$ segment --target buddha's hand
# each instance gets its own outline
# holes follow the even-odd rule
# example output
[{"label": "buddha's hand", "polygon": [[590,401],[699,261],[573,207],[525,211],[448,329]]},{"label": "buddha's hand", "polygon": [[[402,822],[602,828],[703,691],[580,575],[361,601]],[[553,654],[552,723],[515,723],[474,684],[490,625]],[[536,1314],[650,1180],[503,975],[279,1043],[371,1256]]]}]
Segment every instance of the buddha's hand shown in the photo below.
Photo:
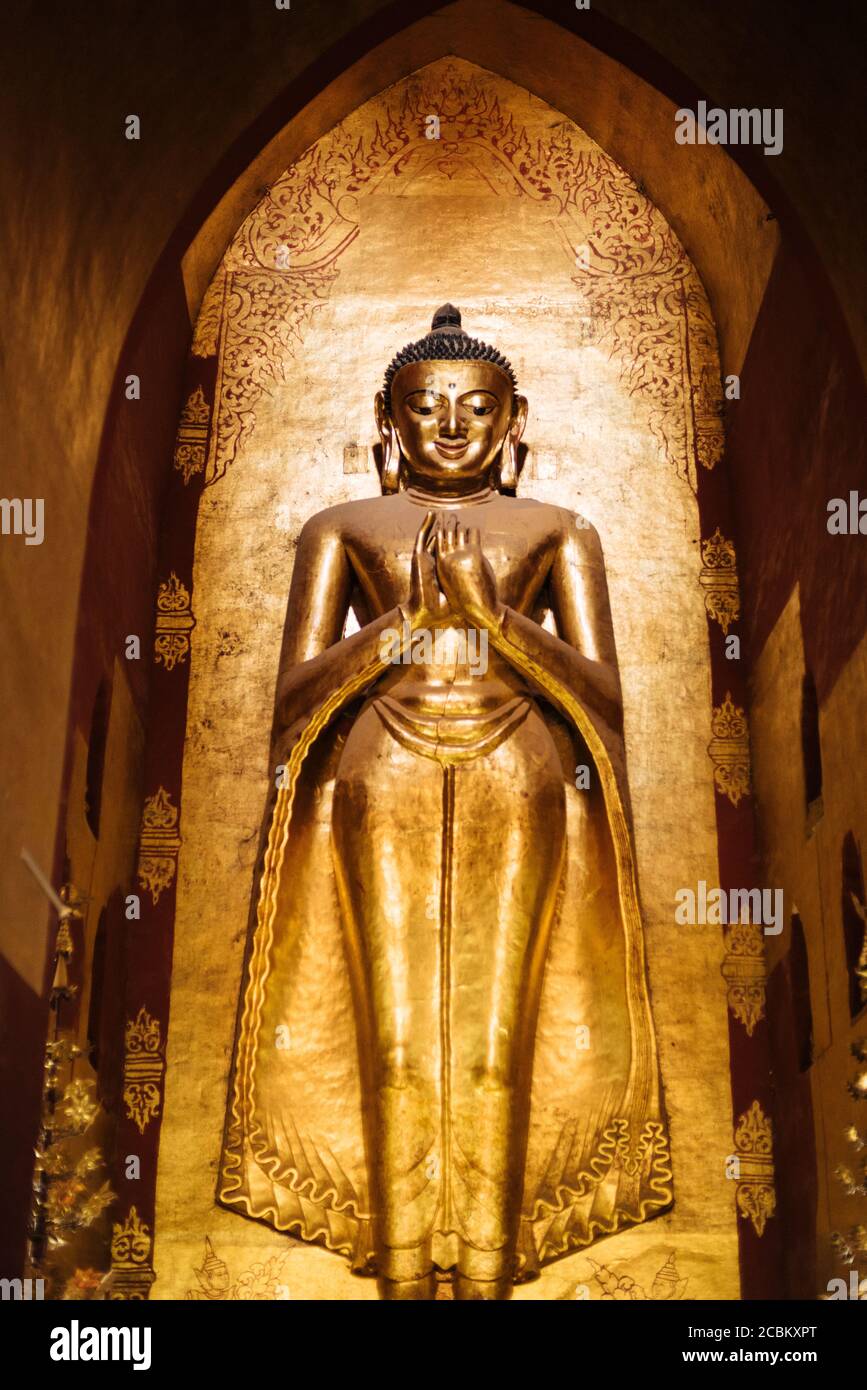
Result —
[{"label": "buddha's hand", "polygon": [[456,516],[441,519],[436,536],[437,573],[441,587],[452,609],[479,628],[492,628],[499,626],[504,610],[503,605],[498,601],[495,576],[492,567],[482,552],[479,529],[461,527]]},{"label": "buddha's hand", "polygon": [[438,581],[436,562],[434,557],[436,513],[430,510],[426,515],[419,529],[414,546],[411,564],[409,598],[401,607],[404,616],[414,630],[433,626],[448,615],[449,605]]}]

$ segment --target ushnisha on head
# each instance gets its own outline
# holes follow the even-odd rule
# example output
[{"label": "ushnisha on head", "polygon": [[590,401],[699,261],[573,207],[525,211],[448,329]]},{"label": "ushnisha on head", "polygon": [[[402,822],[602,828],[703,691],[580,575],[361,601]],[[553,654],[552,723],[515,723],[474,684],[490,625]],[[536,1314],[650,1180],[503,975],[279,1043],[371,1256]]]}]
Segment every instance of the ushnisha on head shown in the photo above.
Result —
[{"label": "ushnisha on head", "polygon": [[527,401],[517,393],[516,375],[507,359],[497,349],[469,336],[462,328],[459,309],[447,303],[434,314],[430,333],[400,350],[387,368],[383,389],[375,399],[376,418],[383,449],[382,491],[396,492],[402,479],[433,493],[456,496],[489,485],[512,491],[517,484],[517,450],[526,420]]}]

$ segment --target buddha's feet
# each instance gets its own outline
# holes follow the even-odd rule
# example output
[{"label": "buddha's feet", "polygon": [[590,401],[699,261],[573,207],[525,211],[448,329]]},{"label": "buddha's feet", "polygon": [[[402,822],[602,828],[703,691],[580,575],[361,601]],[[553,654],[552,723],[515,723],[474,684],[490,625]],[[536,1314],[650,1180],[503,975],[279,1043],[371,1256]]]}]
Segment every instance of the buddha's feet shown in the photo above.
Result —
[{"label": "buddha's feet", "polygon": [[[458,1300],[505,1301],[511,1296],[514,1258],[507,1249],[483,1250],[459,1240],[457,1265],[452,1276],[453,1297]],[[431,1301],[436,1298],[437,1283],[430,1241],[419,1246],[408,1248],[385,1247],[381,1252],[378,1287],[381,1300],[412,1300]]]},{"label": "buddha's feet", "polygon": [[504,1277],[494,1280],[480,1280],[455,1272],[453,1284],[453,1295],[456,1300],[479,1300],[502,1301],[506,1300],[510,1297],[512,1286],[512,1280]]},{"label": "buddha's feet", "polygon": [[436,1276],[432,1273],[421,1278],[402,1280],[393,1280],[380,1276],[378,1280],[378,1286],[381,1299],[385,1301],[402,1300],[436,1300]]},{"label": "buddha's feet", "polygon": [[461,1240],[460,1256],[453,1283],[454,1298],[460,1300],[488,1300],[497,1301],[509,1299],[512,1289],[513,1256],[505,1249],[489,1251],[477,1248]]},{"label": "buddha's feet", "polygon": [[436,1296],[436,1282],[430,1241],[417,1247],[407,1248],[384,1248],[381,1253],[378,1285],[382,1300],[433,1300]]}]

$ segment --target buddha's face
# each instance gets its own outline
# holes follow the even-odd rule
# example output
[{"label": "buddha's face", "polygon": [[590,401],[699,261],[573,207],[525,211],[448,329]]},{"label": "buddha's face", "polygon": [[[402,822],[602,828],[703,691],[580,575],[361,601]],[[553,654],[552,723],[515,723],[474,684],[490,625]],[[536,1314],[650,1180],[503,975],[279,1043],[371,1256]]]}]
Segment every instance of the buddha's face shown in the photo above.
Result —
[{"label": "buddha's face", "polygon": [[510,431],[520,430],[518,416],[525,404],[514,407],[512,385],[504,372],[491,363],[480,361],[438,361],[409,363],[398,370],[391,385],[391,418],[411,476],[420,482],[439,487],[468,486],[485,481]]}]

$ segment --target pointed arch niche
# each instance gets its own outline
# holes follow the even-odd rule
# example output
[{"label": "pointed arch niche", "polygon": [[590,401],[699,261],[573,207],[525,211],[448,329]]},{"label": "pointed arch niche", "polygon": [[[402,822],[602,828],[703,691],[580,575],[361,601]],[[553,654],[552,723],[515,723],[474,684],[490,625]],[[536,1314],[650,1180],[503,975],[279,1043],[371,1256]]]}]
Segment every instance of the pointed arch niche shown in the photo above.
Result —
[{"label": "pointed arch niche", "polygon": [[[729,1027],[720,927],[674,925],[675,892],[684,885],[719,883],[718,802],[736,808],[745,767],[735,709],[726,731],[726,780],[708,753],[714,685],[709,627],[716,643],[737,614],[732,554],[721,530],[709,552],[698,492],[722,470],[721,387],[716,328],[702,282],[670,225],[621,167],[564,114],[510,81],[457,57],[435,60],[368,100],[305,150],[271,185],[234,234],[203,297],[194,336],[168,505],[187,515],[198,499],[194,546],[168,529],[156,626],[184,611],[180,647],[157,649],[154,719],[187,678],[186,733],[170,793],[180,806],[180,847],[163,903],[174,897],[174,937],[167,1065],[155,1212],[155,1298],[203,1296],[209,1279],[230,1298],[258,1279],[292,1286],[293,1297],[374,1298],[374,1283],[354,1278],[337,1257],[289,1240],[214,1205],[213,1175],[219,1153],[257,839],[268,777],[268,741],[280,639],[297,535],[308,516],[333,503],[377,494],[372,401],[393,352],[426,330],[434,307],[449,298],[461,307],[467,329],[508,353],[530,405],[529,452],[518,491],[585,513],[603,540],[624,689],[627,747],[650,977],[674,1156],[676,1201],[671,1213],[549,1267],[516,1298],[566,1298],[582,1283],[598,1296],[592,1262],[629,1262],[629,1275],[649,1289],[658,1277],[697,1298],[738,1297],[738,1214],[724,1162],[734,1146]],[[439,114],[439,139],[428,139],[426,117]]]}]

